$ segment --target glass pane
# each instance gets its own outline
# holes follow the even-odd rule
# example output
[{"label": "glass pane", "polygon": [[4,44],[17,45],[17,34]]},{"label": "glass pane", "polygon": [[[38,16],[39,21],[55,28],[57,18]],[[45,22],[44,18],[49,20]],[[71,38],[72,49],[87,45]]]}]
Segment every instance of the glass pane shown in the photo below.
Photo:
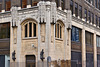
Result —
[{"label": "glass pane", "polygon": [[37,6],[38,0],[32,0],[32,6]]},{"label": "glass pane", "polygon": [[27,23],[25,26],[25,37],[27,37]]},{"label": "glass pane", "polygon": [[6,11],[9,11],[11,7],[11,0],[6,0]]},{"label": "glass pane", "polygon": [[21,0],[22,2],[22,8],[26,8],[27,2],[27,0]]},{"label": "glass pane", "polygon": [[32,23],[29,23],[29,37],[32,37]]},{"label": "glass pane", "polygon": [[76,37],[76,42],[79,42],[79,31],[76,27],[76,36],[75,39]]},{"label": "glass pane", "polygon": [[71,38],[72,36],[72,41],[75,41],[75,27],[72,27],[72,35]]},{"label": "glass pane", "polygon": [[0,24],[0,39],[6,38],[10,38],[10,23],[3,23],[5,24]]},{"label": "glass pane", "polygon": [[36,24],[34,24],[34,37],[36,37]]},{"label": "glass pane", "polygon": [[59,39],[59,24],[57,24],[57,36]]},{"label": "glass pane", "polygon": [[62,38],[62,27],[60,25],[60,38]]}]

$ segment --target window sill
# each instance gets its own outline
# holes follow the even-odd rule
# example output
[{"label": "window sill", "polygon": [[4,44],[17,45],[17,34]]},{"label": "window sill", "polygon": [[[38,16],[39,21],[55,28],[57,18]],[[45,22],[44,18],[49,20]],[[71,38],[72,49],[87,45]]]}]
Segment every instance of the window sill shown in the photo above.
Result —
[{"label": "window sill", "polygon": [[34,39],[38,39],[38,37],[27,37],[23,38],[23,40]]},{"label": "window sill", "polygon": [[60,38],[56,38],[56,40],[58,40],[62,41],[64,40]]}]

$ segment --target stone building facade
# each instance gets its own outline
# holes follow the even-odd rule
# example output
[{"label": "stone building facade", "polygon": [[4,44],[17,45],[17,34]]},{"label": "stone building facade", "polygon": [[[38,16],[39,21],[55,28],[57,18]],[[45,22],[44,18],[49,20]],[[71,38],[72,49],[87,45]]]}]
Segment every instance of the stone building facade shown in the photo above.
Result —
[{"label": "stone building facade", "polygon": [[[44,1],[36,0],[1,0],[0,4],[2,7],[0,6],[0,12],[1,10],[0,17],[0,47],[1,45],[0,52],[0,58],[5,58],[0,60],[0,62],[2,62],[0,67],[48,67],[100,67],[100,4],[99,6],[100,2],[99,0],[42,0]],[[40,58],[42,57],[40,56],[42,49],[44,53],[44,58],[43,62]]]}]

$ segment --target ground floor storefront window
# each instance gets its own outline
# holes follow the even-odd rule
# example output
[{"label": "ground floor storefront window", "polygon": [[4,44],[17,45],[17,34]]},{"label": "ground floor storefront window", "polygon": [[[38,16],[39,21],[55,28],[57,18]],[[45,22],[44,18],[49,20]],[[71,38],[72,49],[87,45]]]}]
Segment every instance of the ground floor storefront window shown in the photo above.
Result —
[{"label": "ground floor storefront window", "polygon": [[71,67],[82,67],[82,59],[81,52],[77,52],[73,51],[71,53]]},{"label": "ground floor storefront window", "polygon": [[94,63],[93,58],[94,58],[92,53],[86,53],[86,67],[94,67]]},{"label": "ground floor storefront window", "polygon": [[100,55],[98,53],[97,58],[97,67],[100,67]]}]

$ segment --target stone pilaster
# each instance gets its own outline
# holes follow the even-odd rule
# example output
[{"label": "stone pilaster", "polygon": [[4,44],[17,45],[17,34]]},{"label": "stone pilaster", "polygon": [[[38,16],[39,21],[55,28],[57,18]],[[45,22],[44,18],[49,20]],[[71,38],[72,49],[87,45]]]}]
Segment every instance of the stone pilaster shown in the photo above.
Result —
[{"label": "stone pilaster", "polygon": [[85,29],[83,29],[82,32],[82,67],[86,67],[86,51],[85,38]]},{"label": "stone pilaster", "polygon": [[94,67],[97,67],[97,52],[96,41],[96,34],[95,32],[93,36],[94,40],[93,43],[94,43],[93,47],[94,51]]}]

